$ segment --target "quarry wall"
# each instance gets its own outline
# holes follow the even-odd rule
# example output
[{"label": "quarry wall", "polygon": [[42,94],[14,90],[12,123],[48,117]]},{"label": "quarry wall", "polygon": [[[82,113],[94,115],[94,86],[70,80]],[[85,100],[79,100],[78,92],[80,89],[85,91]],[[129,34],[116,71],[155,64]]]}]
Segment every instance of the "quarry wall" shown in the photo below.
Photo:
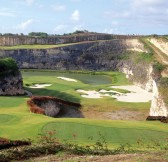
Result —
[{"label": "quarry wall", "polygon": [[30,45],[35,44],[50,45],[56,44],[73,43],[87,41],[107,40],[116,39],[122,39],[137,38],[138,36],[119,35],[101,34],[93,34],[87,33],[89,34],[85,34],[62,36],[54,36],[42,37],[38,37],[20,36],[0,36],[0,46],[6,46],[23,45]]},{"label": "quarry wall", "polygon": [[[132,39],[114,39],[105,41],[93,42],[89,42],[61,47],[54,48],[50,49],[30,49],[8,50],[0,50],[0,58],[11,57],[17,61],[19,68],[30,69],[44,69],[67,70],[98,70],[102,71],[107,70],[117,70],[125,73],[127,77],[135,84],[139,86],[148,91],[152,91],[154,94],[152,101],[150,112],[150,116],[168,116],[168,108],[159,92],[158,87],[158,83],[154,73],[152,63],[146,62],[142,60],[138,61],[139,62],[135,61],[134,56],[139,54],[139,52],[149,52],[144,48],[144,44],[139,41],[139,40],[134,38]],[[133,57],[128,57],[132,55],[134,53]]]}]

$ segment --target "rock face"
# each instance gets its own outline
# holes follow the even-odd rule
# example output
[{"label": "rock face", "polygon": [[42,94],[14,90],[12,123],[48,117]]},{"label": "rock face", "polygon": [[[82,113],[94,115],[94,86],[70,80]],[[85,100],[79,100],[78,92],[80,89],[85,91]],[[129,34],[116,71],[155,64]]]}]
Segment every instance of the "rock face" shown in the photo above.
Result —
[{"label": "rock face", "polygon": [[133,52],[130,49],[145,51],[143,44],[137,41],[139,40],[135,39],[125,39],[123,40],[115,40],[96,42],[92,42],[80,44],[73,45],[62,47],[50,49],[37,49],[31,50],[26,49],[14,50],[1,50],[0,53],[0,57],[11,57],[16,60],[17,63],[20,68],[53,69],[62,70],[80,70],[84,69],[91,70],[116,70],[120,61],[124,59],[126,52],[127,54]]},{"label": "rock face", "polygon": [[119,35],[102,34],[96,33],[86,33],[84,34],[78,34],[63,36],[51,36],[43,38],[37,37],[19,36],[0,36],[0,46],[6,46],[23,45],[40,44],[46,45],[51,44],[58,44],[69,43],[73,43],[87,41],[107,40],[116,39],[122,39],[133,38],[137,38],[138,36]]},{"label": "rock face", "polygon": [[4,58],[6,59],[0,59],[0,95],[6,96],[4,95],[22,95],[24,94],[22,78],[21,73],[19,71],[15,61],[13,59],[9,58]]},{"label": "rock face", "polygon": [[167,108],[165,101],[164,103],[163,97],[159,92],[157,83],[154,79],[153,82],[153,97],[150,110],[150,116],[163,116],[167,117],[168,115],[168,106]]},{"label": "rock face", "polygon": [[163,38],[156,38],[158,39],[154,38],[150,38],[152,39],[149,39],[149,41],[162,51],[164,53],[168,56],[168,40],[167,40]]},{"label": "rock face", "polygon": [[17,72],[17,73],[13,75],[11,74],[7,75],[6,77],[0,78],[0,95],[4,96],[8,95],[10,96],[19,95],[23,95],[24,93],[23,86],[22,77],[20,73],[21,72]]},{"label": "rock face", "polygon": [[125,73],[127,77],[128,78],[136,85],[137,85],[146,90],[149,91],[153,92],[153,97],[151,102],[151,106],[149,116],[162,117],[168,117],[168,105],[166,105],[165,100],[164,102],[163,96],[159,91],[159,85],[158,80],[160,80],[156,77],[155,76],[155,69],[154,71],[152,65],[147,64],[142,66],[141,65],[140,67],[141,63],[136,64],[138,65],[132,64],[124,64],[124,66],[119,70]]}]

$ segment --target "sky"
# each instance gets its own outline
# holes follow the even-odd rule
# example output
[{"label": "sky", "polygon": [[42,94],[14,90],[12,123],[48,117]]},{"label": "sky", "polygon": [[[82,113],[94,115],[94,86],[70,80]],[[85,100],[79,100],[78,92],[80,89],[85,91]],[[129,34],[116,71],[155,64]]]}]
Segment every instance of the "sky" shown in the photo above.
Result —
[{"label": "sky", "polygon": [[45,32],[51,34],[61,34],[73,32],[77,30],[86,30],[94,32],[106,33],[115,34],[168,34],[168,0],[1,0],[0,11],[0,33],[22,33],[27,34],[30,32]]}]

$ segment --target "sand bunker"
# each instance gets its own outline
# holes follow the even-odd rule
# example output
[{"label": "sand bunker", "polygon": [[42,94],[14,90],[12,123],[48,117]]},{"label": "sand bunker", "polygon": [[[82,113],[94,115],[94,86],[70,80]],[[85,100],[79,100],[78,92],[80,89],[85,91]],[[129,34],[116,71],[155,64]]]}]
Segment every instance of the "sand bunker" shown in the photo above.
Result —
[{"label": "sand bunker", "polygon": [[32,86],[29,87],[32,88],[43,88],[53,85],[51,84],[36,84]]},{"label": "sand bunker", "polygon": [[130,91],[130,93],[123,93],[116,91],[112,90],[106,91],[108,90],[103,90],[103,89],[98,92],[94,90],[92,91],[81,90],[77,90],[77,92],[84,93],[86,93],[81,95],[81,96],[85,98],[93,98],[97,99],[105,97],[105,96],[110,97],[116,98],[118,101],[127,102],[150,102],[148,101],[152,100],[153,94],[154,93],[148,92],[137,86],[131,85],[129,86],[112,86],[111,88],[121,89]]},{"label": "sand bunker", "polygon": [[150,102],[148,101],[152,100],[153,94],[154,93],[148,92],[145,90],[137,86],[131,85],[129,86],[112,86],[112,88],[117,88],[127,90],[131,92],[129,93],[124,94],[126,95],[113,95],[111,96],[115,98],[119,101],[128,102]]},{"label": "sand bunker", "polygon": [[102,98],[104,96],[111,96],[108,94],[102,94],[94,90],[92,91],[79,90],[81,89],[77,90],[77,92],[84,93],[87,95],[82,95],[84,94],[80,95],[85,98],[96,98],[94,99]]},{"label": "sand bunker", "polygon": [[58,77],[56,78],[61,79],[67,81],[73,82],[77,82],[77,80],[69,78],[63,77]]}]

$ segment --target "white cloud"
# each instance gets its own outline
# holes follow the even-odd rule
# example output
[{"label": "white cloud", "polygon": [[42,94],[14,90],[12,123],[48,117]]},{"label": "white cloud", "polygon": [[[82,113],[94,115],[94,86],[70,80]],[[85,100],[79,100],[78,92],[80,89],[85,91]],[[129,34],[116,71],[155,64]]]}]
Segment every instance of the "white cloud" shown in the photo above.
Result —
[{"label": "white cloud", "polygon": [[73,2],[80,2],[82,0],[70,0]]},{"label": "white cloud", "polygon": [[147,6],[151,6],[156,5],[163,4],[164,0],[131,0],[133,1],[132,5],[133,3],[133,6],[138,7]]},{"label": "white cloud", "polygon": [[73,31],[80,30],[84,30],[84,25],[82,23],[81,25],[77,25],[73,27]]},{"label": "white cloud", "polygon": [[3,8],[1,9],[0,10],[0,16],[12,17],[16,17],[16,16],[15,12],[10,11],[8,8]]},{"label": "white cloud", "polygon": [[35,1],[36,0],[26,0],[27,5],[31,6]]},{"label": "white cloud", "polygon": [[64,31],[65,29],[66,31],[67,25],[61,24],[59,25],[54,28],[54,32],[58,33],[57,32],[59,33]]},{"label": "white cloud", "polygon": [[131,16],[131,12],[129,11],[117,12],[119,11],[107,11],[106,10],[105,15],[112,18],[126,18],[130,16]]},{"label": "white cloud", "polygon": [[33,23],[33,19],[30,19],[26,21],[21,23],[16,26],[16,29],[25,30],[29,25]]},{"label": "white cloud", "polygon": [[14,13],[6,12],[4,11],[0,11],[0,16],[15,17],[16,15]]},{"label": "white cloud", "polygon": [[114,34],[121,34],[121,32],[117,29],[119,28],[105,28],[103,32],[103,33]]},{"label": "white cloud", "polygon": [[53,5],[51,6],[54,11],[65,11],[66,10],[66,6],[62,5]]},{"label": "white cloud", "polygon": [[75,21],[79,21],[80,19],[80,15],[79,10],[75,10],[72,14],[71,16],[71,20]]}]

